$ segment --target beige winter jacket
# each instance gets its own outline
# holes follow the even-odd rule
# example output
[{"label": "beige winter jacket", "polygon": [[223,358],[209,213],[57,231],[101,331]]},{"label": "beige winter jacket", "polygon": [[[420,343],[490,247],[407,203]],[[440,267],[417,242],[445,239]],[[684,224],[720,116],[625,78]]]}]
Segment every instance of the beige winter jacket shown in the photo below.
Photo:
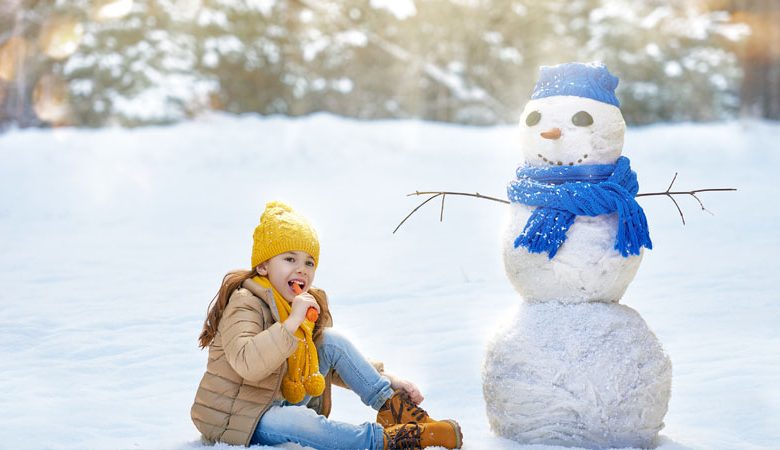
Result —
[{"label": "beige winter jacket", "polygon": [[[287,368],[287,359],[297,347],[297,340],[279,321],[279,315],[270,289],[266,289],[250,279],[232,294],[221,318],[215,338],[210,346],[206,373],[202,377],[191,411],[192,420],[206,442],[223,442],[234,445],[249,445],[252,435],[260,418],[275,400],[282,399],[280,385]],[[333,326],[325,292],[312,287],[309,291],[315,298],[322,309],[315,333],[315,343],[321,334],[320,328]],[[344,384],[331,375],[326,378],[326,391],[309,406],[326,416],[330,413],[330,397],[331,383]]]}]

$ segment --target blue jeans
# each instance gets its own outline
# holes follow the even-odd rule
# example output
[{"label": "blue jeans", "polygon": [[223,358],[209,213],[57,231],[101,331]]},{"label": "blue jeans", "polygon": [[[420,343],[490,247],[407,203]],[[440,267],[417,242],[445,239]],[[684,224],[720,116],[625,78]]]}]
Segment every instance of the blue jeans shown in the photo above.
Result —
[{"label": "blue jeans", "polygon": [[[383,449],[383,428],[378,424],[368,422],[358,425],[330,420],[305,406],[312,397],[308,396],[299,404],[291,404],[285,401],[275,402],[262,417],[249,444],[276,445],[291,442],[317,449]],[[327,375],[331,370],[335,370],[348,387],[358,395],[363,403],[377,410],[391,397],[393,393],[388,379],[380,375],[376,370],[360,353],[349,340],[331,329],[324,329],[322,344],[317,347],[320,373]]]}]

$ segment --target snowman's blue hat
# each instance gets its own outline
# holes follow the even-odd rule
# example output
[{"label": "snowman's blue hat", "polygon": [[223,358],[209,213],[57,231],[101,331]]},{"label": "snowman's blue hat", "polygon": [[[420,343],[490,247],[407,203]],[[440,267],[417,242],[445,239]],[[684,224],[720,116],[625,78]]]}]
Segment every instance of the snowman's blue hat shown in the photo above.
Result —
[{"label": "snowman's blue hat", "polygon": [[541,66],[539,78],[530,99],[536,99],[554,96],[578,96],[592,99],[615,106],[619,108],[620,104],[614,92],[620,80],[610,73],[605,65],[597,63],[584,63],[574,62],[551,66]]}]

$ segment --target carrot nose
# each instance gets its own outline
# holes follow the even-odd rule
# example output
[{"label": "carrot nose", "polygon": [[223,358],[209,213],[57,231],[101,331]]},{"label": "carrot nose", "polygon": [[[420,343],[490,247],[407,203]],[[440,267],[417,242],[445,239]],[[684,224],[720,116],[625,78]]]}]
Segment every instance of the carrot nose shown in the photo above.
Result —
[{"label": "carrot nose", "polygon": [[541,136],[546,139],[556,139],[560,138],[561,134],[561,129],[559,128],[554,128],[541,133],[540,134]]}]

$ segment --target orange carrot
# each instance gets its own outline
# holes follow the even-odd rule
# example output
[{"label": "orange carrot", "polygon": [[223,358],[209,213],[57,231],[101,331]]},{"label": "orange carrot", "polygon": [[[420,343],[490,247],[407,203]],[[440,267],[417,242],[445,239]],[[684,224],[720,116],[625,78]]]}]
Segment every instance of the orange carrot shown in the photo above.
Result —
[{"label": "orange carrot", "polygon": [[[319,315],[318,311],[314,307],[310,307],[306,313],[306,319],[312,322],[316,322]],[[296,295],[301,295],[302,291],[300,287],[297,283],[293,283],[292,288]]]}]

